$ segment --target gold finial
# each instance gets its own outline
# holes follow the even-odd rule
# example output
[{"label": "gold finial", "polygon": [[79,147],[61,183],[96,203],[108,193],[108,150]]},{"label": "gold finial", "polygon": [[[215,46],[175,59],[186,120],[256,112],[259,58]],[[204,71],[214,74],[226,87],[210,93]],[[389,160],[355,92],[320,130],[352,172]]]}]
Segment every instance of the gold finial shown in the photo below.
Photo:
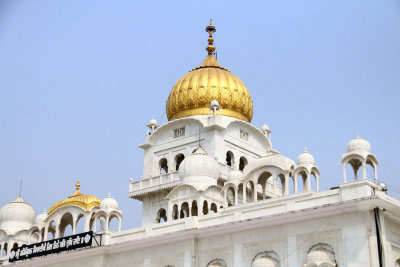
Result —
[{"label": "gold finial", "polygon": [[76,190],[79,191],[80,186],[79,179],[77,179],[77,182],[75,186],[76,186]]},{"label": "gold finial", "polygon": [[216,30],[215,26],[212,25],[212,19],[210,19],[210,25],[206,27],[206,32],[210,33],[209,34],[208,42],[208,46],[206,47],[206,51],[207,49],[209,55],[212,55],[215,50],[215,47],[213,45],[214,40],[212,35]]}]

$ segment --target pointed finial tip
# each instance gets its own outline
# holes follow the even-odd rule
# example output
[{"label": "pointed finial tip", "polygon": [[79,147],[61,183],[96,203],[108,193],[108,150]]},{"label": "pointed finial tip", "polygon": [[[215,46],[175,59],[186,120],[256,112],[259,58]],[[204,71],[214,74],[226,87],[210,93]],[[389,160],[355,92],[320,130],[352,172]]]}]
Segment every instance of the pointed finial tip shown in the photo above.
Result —
[{"label": "pointed finial tip", "polygon": [[213,44],[214,40],[212,34],[212,33],[216,31],[215,25],[214,27],[212,24],[212,19],[210,19],[210,26],[209,24],[206,28],[206,32],[210,33],[209,34],[208,42],[208,46],[206,47],[206,51],[207,49],[209,55],[212,55],[215,50],[215,48]]},{"label": "pointed finial tip", "polygon": [[357,133],[356,136],[356,138],[360,138],[359,133]]},{"label": "pointed finial tip", "polygon": [[305,144],[304,148],[304,152],[307,152],[307,146]]},{"label": "pointed finial tip", "polygon": [[75,186],[76,186],[76,190],[79,190],[80,186],[79,178],[78,177],[77,182]]}]

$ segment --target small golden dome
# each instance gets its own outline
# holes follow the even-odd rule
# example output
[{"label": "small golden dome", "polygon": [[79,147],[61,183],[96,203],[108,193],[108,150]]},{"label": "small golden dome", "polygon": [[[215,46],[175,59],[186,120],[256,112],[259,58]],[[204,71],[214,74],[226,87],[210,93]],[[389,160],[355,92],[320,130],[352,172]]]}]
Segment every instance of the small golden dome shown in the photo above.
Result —
[{"label": "small golden dome", "polygon": [[213,54],[214,49],[212,34],[216,28],[210,24],[206,29],[209,34],[207,50],[208,54],[200,66],[190,71],[175,83],[168,98],[166,105],[166,110],[168,121],[172,120],[195,115],[209,115],[209,110],[208,108],[212,100],[216,99],[222,107],[222,115],[228,116],[251,122],[253,113],[253,102],[249,93],[246,87],[242,81],[228,70],[220,66]]},{"label": "small golden dome", "polygon": [[49,209],[48,214],[49,215],[59,208],[65,206],[73,205],[78,206],[82,208],[87,211],[96,206],[100,206],[100,204],[101,200],[97,197],[92,195],[85,195],[79,192],[80,185],[79,180],[78,178],[76,186],[76,191],[70,196],[66,199],[59,201],[56,203]]}]

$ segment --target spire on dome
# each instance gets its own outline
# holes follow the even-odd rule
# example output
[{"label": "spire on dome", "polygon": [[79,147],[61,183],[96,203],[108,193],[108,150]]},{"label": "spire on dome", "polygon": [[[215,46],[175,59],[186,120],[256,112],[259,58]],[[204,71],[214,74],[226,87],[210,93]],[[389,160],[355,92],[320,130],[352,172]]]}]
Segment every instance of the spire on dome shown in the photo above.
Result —
[{"label": "spire on dome", "polygon": [[78,195],[82,195],[79,190],[80,188],[80,183],[78,178],[77,181],[75,185],[76,189],[76,190],[70,197],[70,198]]},{"label": "spire on dome", "polygon": [[22,178],[20,182],[19,196],[20,198],[22,195]]},{"label": "spire on dome", "polygon": [[206,48],[207,52],[208,50],[208,55],[212,55],[215,50],[215,48],[213,44],[214,41],[212,33],[217,31],[216,30],[215,26],[212,25],[212,19],[210,19],[210,25],[206,27],[206,32],[210,33],[209,34],[208,42],[208,46]]}]

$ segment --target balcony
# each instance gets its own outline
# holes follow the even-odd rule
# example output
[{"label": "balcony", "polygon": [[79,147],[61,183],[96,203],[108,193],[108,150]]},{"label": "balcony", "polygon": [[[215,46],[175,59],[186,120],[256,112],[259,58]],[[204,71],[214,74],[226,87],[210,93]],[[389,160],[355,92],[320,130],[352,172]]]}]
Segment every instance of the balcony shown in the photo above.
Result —
[{"label": "balcony", "polygon": [[180,180],[177,170],[169,173],[151,177],[147,178],[142,178],[138,181],[130,181],[129,190],[129,197],[134,198],[139,200],[146,194],[151,192],[155,192],[160,190],[169,189],[174,187],[180,184]]}]

